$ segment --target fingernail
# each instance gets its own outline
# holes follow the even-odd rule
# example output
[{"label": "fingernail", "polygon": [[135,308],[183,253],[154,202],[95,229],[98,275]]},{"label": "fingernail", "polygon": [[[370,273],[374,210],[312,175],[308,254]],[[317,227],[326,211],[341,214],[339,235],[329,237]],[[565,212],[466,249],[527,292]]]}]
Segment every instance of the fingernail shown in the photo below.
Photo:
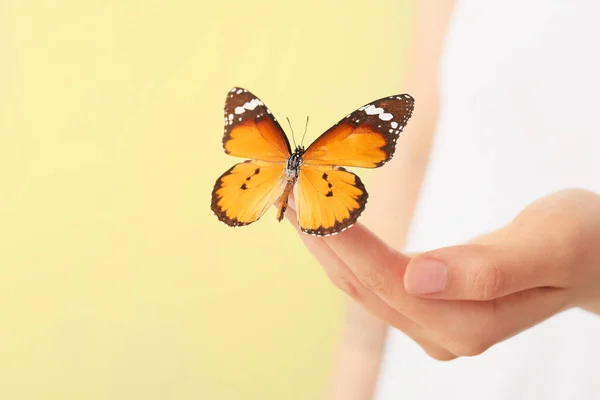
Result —
[{"label": "fingernail", "polygon": [[408,293],[417,294],[429,294],[441,292],[445,289],[448,279],[448,275],[446,266],[443,262],[433,259],[425,259],[409,265],[405,278],[405,288]]}]

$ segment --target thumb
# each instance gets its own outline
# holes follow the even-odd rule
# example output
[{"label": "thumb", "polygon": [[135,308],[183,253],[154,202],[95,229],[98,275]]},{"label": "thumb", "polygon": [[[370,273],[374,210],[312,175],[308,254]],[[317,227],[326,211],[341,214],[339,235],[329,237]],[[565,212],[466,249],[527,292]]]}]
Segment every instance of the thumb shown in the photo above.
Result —
[{"label": "thumb", "polygon": [[415,256],[408,264],[404,278],[405,289],[412,294],[441,299],[489,300],[536,287],[563,287],[567,281],[568,263],[564,260],[569,257],[564,250],[565,246],[559,244],[560,239],[555,235],[551,238],[546,235],[525,235],[513,232],[509,236],[501,231],[486,236],[482,242],[438,249]]}]

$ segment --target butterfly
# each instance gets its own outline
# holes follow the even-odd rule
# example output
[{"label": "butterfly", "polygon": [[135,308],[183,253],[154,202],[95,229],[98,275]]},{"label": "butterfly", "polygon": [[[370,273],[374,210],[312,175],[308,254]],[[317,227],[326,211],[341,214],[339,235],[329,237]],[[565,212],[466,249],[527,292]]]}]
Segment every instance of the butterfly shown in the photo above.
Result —
[{"label": "butterfly", "polygon": [[212,192],[211,209],[220,221],[234,227],[247,225],[256,221],[275,203],[277,210],[277,219],[281,221],[288,205],[288,199],[293,190],[299,226],[304,233],[320,236],[326,236],[338,233],[352,226],[365,208],[368,196],[366,189],[358,176],[342,167],[378,168],[391,159],[399,136],[413,112],[414,100],[409,94],[403,94],[382,98],[360,107],[325,132],[306,148],[298,146],[293,151],[285,134],[277,120],[261,100],[246,89],[235,87],[227,94],[225,105],[223,148],[228,155],[249,159],[233,166],[218,178]]}]

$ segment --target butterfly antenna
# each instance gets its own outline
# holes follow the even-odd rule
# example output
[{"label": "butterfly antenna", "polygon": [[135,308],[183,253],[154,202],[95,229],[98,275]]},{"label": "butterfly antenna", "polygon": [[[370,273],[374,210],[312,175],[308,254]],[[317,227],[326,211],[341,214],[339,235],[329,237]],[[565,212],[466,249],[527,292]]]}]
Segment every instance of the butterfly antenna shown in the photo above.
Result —
[{"label": "butterfly antenna", "polygon": [[307,116],[305,127],[305,130],[302,137],[301,142],[301,146],[303,145],[304,139],[305,136],[307,132],[307,128],[309,120],[309,116]]},{"label": "butterfly antenna", "polygon": [[294,146],[295,147],[297,147],[297,145],[295,141],[294,132],[289,118],[287,117],[286,117],[288,124],[292,133],[292,138]]}]

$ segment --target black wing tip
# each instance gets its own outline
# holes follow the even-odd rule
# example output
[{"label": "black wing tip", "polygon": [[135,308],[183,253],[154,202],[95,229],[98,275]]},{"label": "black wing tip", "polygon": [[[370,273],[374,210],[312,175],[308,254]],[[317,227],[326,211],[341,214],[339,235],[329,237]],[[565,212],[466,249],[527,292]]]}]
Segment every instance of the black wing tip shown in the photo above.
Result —
[{"label": "black wing tip", "polygon": [[[284,139],[289,154],[291,155],[292,151],[288,138],[278,121],[263,101],[257,96],[248,90],[241,87],[235,86],[227,94],[224,110],[224,131],[222,140],[222,144],[226,154],[230,154],[226,148],[226,143],[232,139],[231,134],[236,127],[249,121],[257,122],[266,119],[270,120],[281,133]],[[257,101],[256,106],[241,114],[236,114],[236,109],[251,101]]]},{"label": "black wing tip", "polygon": [[249,90],[243,87],[239,86],[234,86],[227,92],[226,97],[226,102],[233,98],[237,96],[242,96],[245,98],[259,98]]},{"label": "black wing tip", "polygon": [[401,94],[397,94],[385,97],[375,101],[378,101],[391,99],[396,100],[403,100],[408,102],[409,103],[414,104],[415,100],[415,98],[411,95],[407,93],[403,93]]},{"label": "black wing tip", "polygon": [[[240,86],[234,86],[227,92],[230,93],[234,93],[239,94],[247,92],[249,92],[248,90]],[[240,93],[236,93],[239,91],[240,91]]]},{"label": "black wing tip", "polygon": [[379,168],[391,160],[395,154],[397,141],[412,116],[414,109],[414,105],[415,101],[414,97],[409,94],[405,93],[404,94],[400,94],[389,96],[377,101],[390,99],[395,100],[399,100],[405,102],[409,105],[404,107],[405,112],[406,112],[404,120],[397,128],[398,129],[394,128],[394,133],[391,137],[381,149],[385,152],[386,158],[377,164],[374,168]]}]

